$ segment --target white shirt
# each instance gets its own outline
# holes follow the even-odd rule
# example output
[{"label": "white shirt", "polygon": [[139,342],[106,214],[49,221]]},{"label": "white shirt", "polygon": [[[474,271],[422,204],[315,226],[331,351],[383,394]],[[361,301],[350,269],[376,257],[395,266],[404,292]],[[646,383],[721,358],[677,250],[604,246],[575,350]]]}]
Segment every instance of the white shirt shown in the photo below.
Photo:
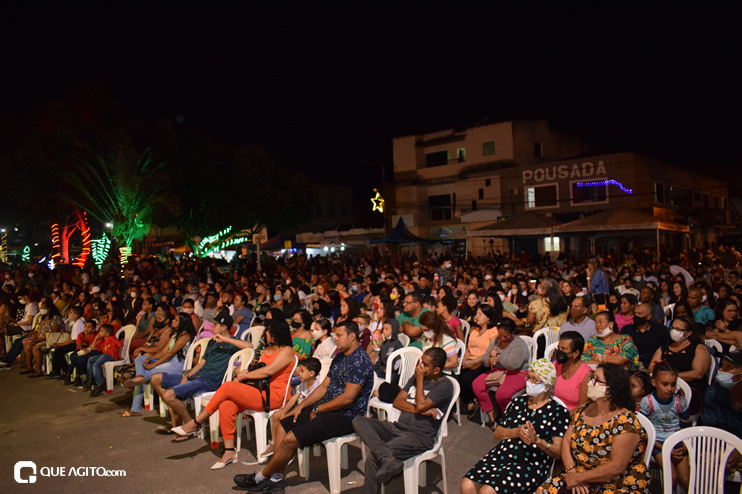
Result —
[{"label": "white shirt", "polygon": [[318,359],[329,358],[333,358],[337,347],[332,337],[328,336],[325,340],[321,342],[313,353],[313,357]]},{"label": "white shirt", "polygon": [[73,341],[76,341],[79,334],[84,331],[84,325],[85,323],[84,318],[80,317],[72,326],[70,332],[70,336]]},{"label": "white shirt", "polygon": [[[33,322],[34,317],[39,311],[38,307],[35,302],[30,302],[26,304],[24,312],[24,319],[29,319]],[[28,331],[32,330],[33,323],[27,325],[22,325],[20,326],[23,330]]]}]

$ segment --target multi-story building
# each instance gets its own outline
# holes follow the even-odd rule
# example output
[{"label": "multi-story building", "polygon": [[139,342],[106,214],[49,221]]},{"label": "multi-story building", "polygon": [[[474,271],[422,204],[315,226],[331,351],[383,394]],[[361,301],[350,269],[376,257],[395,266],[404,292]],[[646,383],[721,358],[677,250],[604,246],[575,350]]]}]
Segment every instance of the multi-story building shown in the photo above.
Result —
[{"label": "multi-story building", "polygon": [[724,181],[693,172],[633,153],[598,154],[580,137],[552,129],[546,121],[510,121],[462,129],[453,129],[421,135],[400,137],[393,140],[394,175],[394,195],[388,203],[392,227],[401,216],[410,230],[422,237],[442,239],[465,235],[465,232],[528,210],[550,215],[564,222],[580,216],[615,207],[635,208],[673,221],[690,225],[694,244],[701,245],[710,242],[730,228],[729,190]]}]

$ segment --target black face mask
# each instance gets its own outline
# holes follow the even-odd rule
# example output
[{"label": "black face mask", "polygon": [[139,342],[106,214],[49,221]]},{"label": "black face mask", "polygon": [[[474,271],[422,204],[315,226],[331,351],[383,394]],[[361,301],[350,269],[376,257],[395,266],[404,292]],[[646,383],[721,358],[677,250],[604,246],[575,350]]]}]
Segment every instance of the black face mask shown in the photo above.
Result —
[{"label": "black face mask", "polygon": [[618,303],[614,303],[608,302],[606,305],[609,310],[614,311],[619,307],[619,305]]},{"label": "black face mask", "polygon": [[297,329],[301,327],[302,325],[302,323],[297,321],[291,321],[290,325],[293,329]]},{"label": "black face mask", "polygon": [[566,363],[569,359],[569,357],[567,353],[561,350],[557,349],[555,353],[555,359],[557,363],[562,364]]},{"label": "black face mask", "polygon": [[633,323],[635,327],[644,325],[644,324],[648,322],[648,319],[643,318],[635,315],[634,317],[633,315]]},{"label": "black face mask", "polygon": [[155,320],[153,324],[153,327],[156,329],[161,329],[163,328],[167,325],[167,321],[161,321]]}]

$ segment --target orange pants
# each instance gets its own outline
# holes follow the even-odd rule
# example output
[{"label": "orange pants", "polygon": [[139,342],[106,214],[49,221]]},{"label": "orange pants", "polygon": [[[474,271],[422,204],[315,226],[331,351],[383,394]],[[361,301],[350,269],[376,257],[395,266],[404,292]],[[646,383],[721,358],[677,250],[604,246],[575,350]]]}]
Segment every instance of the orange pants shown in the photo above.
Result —
[{"label": "orange pants", "polygon": [[[210,415],[219,410],[219,423],[223,440],[233,440],[235,433],[235,421],[237,414],[247,410],[260,411],[264,410],[263,400],[260,393],[255,387],[234,381],[230,381],[221,385],[210,400],[205,409]],[[286,388],[285,385],[277,389],[273,385],[270,390],[270,409],[276,409],[282,405]]]}]

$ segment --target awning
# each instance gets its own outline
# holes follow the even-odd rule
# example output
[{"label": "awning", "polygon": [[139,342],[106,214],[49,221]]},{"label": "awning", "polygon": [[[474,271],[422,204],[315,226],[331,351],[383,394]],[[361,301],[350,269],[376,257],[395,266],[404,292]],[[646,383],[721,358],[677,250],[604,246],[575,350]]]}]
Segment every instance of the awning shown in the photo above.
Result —
[{"label": "awning", "polygon": [[497,222],[475,229],[469,230],[467,237],[489,237],[530,236],[548,236],[552,234],[552,230],[556,233],[556,228],[563,223],[547,216],[529,211],[524,211],[506,220]]},{"label": "awning", "polygon": [[400,217],[397,224],[386,238],[375,240],[371,240],[368,244],[389,243],[399,244],[416,243],[428,243],[433,242],[413,234],[406,227],[402,218]]},{"label": "awning", "polygon": [[620,231],[637,231],[656,230],[676,232],[690,232],[689,226],[662,219],[636,209],[620,207],[607,210],[564,224],[554,227],[554,234]]}]

